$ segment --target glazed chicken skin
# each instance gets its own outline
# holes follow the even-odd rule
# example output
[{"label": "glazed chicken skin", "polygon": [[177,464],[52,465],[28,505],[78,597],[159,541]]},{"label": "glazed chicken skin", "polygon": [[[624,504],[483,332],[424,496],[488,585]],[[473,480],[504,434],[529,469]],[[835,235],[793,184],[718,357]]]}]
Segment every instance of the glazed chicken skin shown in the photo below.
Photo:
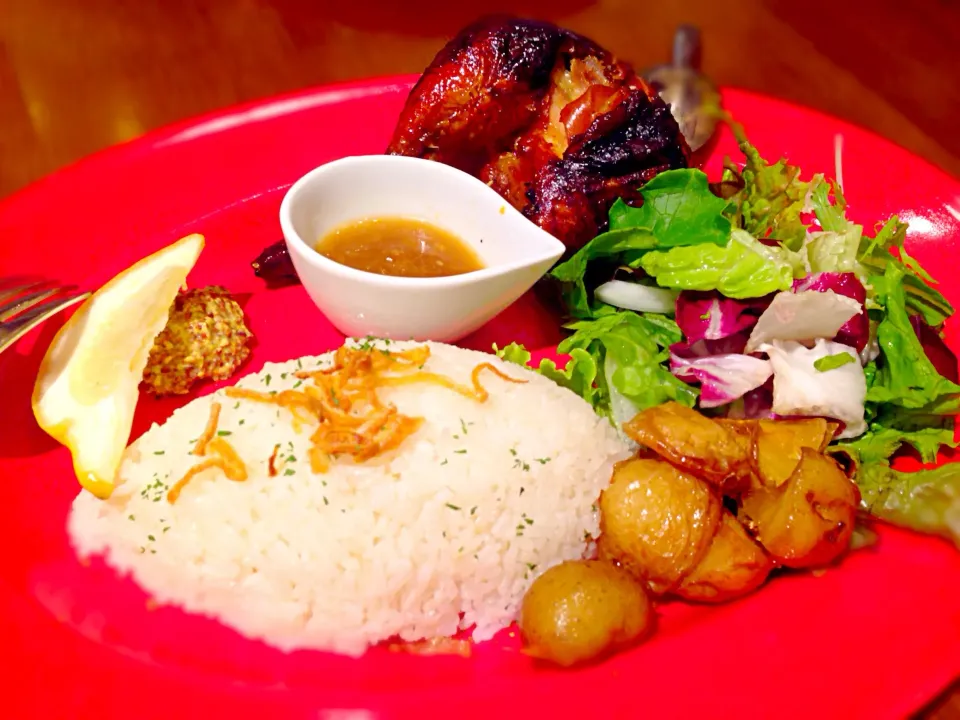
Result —
[{"label": "glazed chicken skin", "polygon": [[483,180],[533,221],[562,241],[570,254],[606,228],[608,208],[619,196],[629,203],[639,201],[639,188],[660,171],[687,166],[689,150],[668,107],[631,68],[586,38],[547,23],[498,16],[485,18],[465,29],[441,50],[410,93],[387,151],[391,154],[426,158],[454,166]]}]

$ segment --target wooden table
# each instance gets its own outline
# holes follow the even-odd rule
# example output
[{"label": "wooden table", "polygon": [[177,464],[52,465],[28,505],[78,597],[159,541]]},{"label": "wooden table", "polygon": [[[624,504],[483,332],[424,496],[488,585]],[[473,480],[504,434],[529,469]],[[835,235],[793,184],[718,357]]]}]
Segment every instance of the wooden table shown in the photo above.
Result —
[{"label": "wooden table", "polygon": [[[632,0],[490,0],[484,4],[446,0],[342,2],[321,0],[0,0],[0,197],[84,155],[173,121],[242,101],[335,80],[422,70],[448,36],[482,12],[505,11],[553,20],[592,37],[641,68],[667,60],[673,29],[684,21],[700,25],[705,41],[704,70],[721,85],[740,86],[813,106],[868,127],[960,177],[960,4],[950,0],[916,0],[909,5],[891,0],[864,3],[812,0],[803,3],[768,0],[687,0],[681,3]],[[926,712],[925,717],[960,717],[959,688]]]},{"label": "wooden table", "polygon": [[854,9],[862,4],[817,0],[800,3],[757,0],[690,0],[680,3],[633,0],[488,0],[484,3],[431,0],[342,2],[317,0],[0,0],[0,197],[77,158],[175,120],[242,101],[333,80],[422,70],[446,37],[479,13],[476,8],[549,18],[591,36],[641,68],[667,59],[675,25],[689,20],[704,29],[705,69],[719,84],[745,87],[814,106],[878,131],[960,177],[960,81],[960,5],[951,0],[917,0],[909,6],[890,0],[871,1],[869,12]]}]

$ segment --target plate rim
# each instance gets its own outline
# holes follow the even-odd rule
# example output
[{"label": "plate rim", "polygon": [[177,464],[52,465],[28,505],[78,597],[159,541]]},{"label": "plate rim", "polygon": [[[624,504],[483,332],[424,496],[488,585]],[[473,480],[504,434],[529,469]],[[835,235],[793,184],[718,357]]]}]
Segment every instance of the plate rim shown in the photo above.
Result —
[{"label": "plate rim", "polygon": [[[209,123],[243,114],[259,108],[285,102],[326,97],[338,91],[351,90],[364,91],[360,97],[370,97],[415,81],[420,75],[402,74],[341,81],[302,89],[245,102],[199,114],[155,129],[124,142],[107,147],[78,159],[32,182],[0,200],[0,219],[6,211],[14,209],[21,202],[46,192],[51,185],[70,184],[87,173],[96,173],[100,167],[133,157],[140,153],[149,152],[187,130]],[[730,93],[767,104],[773,104],[815,115],[840,129],[849,127],[880,142],[896,148],[936,176],[938,185],[943,181],[948,187],[957,186],[958,181],[942,169],[880,134],[825,112],[783,99],[746,89],[729,86],[722,88],[722,93]],[[909,708],[910,712],[916,711],[918,705],[929,701],[945,688],[938,679],[936,688],[928,687],[922,698],[904,699],[897,703],[897,709]],[[249,122],[263,122],[258,117]]]}]

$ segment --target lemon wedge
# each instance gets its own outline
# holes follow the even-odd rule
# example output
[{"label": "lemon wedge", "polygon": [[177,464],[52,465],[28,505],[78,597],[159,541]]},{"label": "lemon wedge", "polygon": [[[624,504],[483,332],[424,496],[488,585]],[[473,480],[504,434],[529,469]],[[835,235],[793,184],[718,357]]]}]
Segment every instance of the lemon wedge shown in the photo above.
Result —
[{"label": "lemon wedge", "polygon": [[34,416],[42,429],[71,451],[75,473],[81,485],[99,498],[109,498],[130,435],[141,380],[153,343],[168,321],[169,311],[204,246],[204,237],[194,233],[140,261],[113,278],[83,303],[56,335],[42,361],[32,398]]}]

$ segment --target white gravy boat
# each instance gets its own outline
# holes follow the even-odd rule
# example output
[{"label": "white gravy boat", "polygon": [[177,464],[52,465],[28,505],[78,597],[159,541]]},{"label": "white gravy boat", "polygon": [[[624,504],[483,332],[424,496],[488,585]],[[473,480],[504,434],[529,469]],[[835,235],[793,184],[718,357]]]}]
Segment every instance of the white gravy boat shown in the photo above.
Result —
[{"label": "white gravy boat", "polygon": [[[485,183],[455,168],[433,161],[399,156],[375,155],[348,157],[320,166],[300,178],[285,195],[280,208],[280,223],[294,267],[311,299],[341,333],[354,337],[370,335],[403,340],[454,342],[477,329],[525,293],[563,255],[563,244],[523,216]],[[381,275],[357,270],[330,260],[314,250],[317,242],[337,227],[350,222],[376,217],[407,217],[429,222],[454,234],[479,256],[484,269],[459,275],[434,278],[410,278]]]}]

